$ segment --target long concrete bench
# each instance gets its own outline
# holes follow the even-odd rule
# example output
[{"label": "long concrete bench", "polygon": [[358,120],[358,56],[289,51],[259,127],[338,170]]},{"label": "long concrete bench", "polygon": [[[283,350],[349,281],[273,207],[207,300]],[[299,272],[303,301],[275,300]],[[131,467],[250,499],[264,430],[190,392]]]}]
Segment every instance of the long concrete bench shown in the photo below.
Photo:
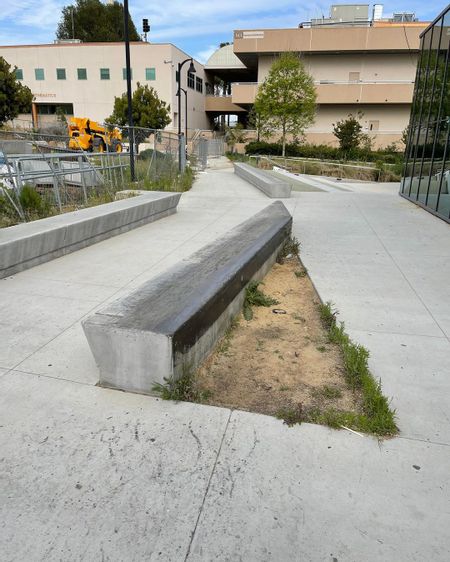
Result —
[{"label": "long concrete bench", "polygon": [[234,170],[235,174],[244,179],[265,193],[269,198],[289,198],[291,195],[291,185],[281,179],[275,177],[270,174],[245,163],[236,162],[234,165]]},{"label": "long concrete bench", "polygon": [[143,195],[47,218],[6,228],[0,230],[0,278],[8,276],[119,234],[175,213],[181,193],[147,192]]},{"label": "long concrete bench", "polygon": [[100,372],[100,385],[142,393],[151,393],[155,382],[164,383],[165,379],[176,378],[199,365],[223,334],[243,306],[246,286],[250,280],[263,278],[274,262],[281,246],[290,233],[292,218],[282,202],[276,202],[231,231],[227,236],[207,246],[143,285],[130,295],[113,303],[84,321],[83,327]]}]

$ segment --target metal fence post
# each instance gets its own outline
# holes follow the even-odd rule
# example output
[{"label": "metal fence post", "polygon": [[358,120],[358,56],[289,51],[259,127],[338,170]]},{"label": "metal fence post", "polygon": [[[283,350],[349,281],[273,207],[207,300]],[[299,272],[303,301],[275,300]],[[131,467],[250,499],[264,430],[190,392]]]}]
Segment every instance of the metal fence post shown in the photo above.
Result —
[{"label": "metal fence post", "polygon": [[86,186],[86,180],[84,172],[83,160],[81,156],[79,156],[77,160],[78,160],[80,171],[81,181],[83,193],[84,201],[86,205],[88,201]]}]

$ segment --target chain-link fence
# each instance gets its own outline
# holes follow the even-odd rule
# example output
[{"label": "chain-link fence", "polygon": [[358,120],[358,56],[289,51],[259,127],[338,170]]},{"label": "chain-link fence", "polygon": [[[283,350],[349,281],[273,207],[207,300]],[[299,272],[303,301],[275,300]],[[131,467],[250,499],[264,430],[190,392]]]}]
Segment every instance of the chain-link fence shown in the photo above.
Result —
[{"label": "chain-link fence", "polygon": [[226,144],[223,137],[210,139],[200,136],[192,140],[192,149],[191,147],[192,155],[196,157],[197,164],[200,169],[205,169],[209,158],[219,157],[224,155],[226,151]]},{"label": "chain-link fence", "polygon": [[94,129],[93,125],[86,120],[83,126],[68,129],[59,125],[39,131],[15,130],[0,130],[0,227],[19,222],[113,200],[117,191],[132,189],[179,191],[187,189],[192,184],[192,173],[189,167],[185,170],[186,162],[184,139],[179,139],[175,133],[134,127],[134,175],[130,165],[130,135],[127,128],[115,129],[111,127]]}]

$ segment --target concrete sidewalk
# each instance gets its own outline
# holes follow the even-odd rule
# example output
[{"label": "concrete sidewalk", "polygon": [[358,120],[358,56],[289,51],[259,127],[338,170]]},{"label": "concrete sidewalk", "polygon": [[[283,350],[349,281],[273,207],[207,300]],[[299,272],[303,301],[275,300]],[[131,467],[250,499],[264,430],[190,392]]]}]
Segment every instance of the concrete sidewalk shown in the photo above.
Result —
[{"label": "concrete sidewalk", "polygon": [[0,559],[7,561],[99,560],[230,561],[367,561],[446,560],[450,559],[449,512],[450,453],[448,360],[449,354],[449,226],[397,196],[393,186],[347,184],[349,191],[296,193],[285,203],[294,215],[294,231],[302,242],[302,256],[321,297],[334,302],[353,337],[370,348],[371,366],[398,410],[401,437],[380,443],[371,438],[306,424],[291,429],[271,417],[192,404],[176,404],[96,387],[98,375],[80,326],[81,318],[147,280],[269,204],[270,200],[220,165],[200,176],[193,190],[182,197],[178,214],[1,281],[0,286]]}]

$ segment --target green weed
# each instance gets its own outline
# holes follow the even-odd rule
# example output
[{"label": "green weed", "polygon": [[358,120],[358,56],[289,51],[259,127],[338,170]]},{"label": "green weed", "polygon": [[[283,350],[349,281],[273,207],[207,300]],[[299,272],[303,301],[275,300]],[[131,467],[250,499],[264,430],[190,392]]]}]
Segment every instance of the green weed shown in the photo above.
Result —
[{"label": "green weed", "polygon": [[253,315],[252,306],[258,306],[269,307],[280,303],[277,300],[264,294],[258,287],[262,284],[261,282],[251,281],[247,286],[245,292],[245,297],[243,307],[243,314],[244,318],[248,321],[252,319]]},{"label": "green weed", "polygon": [[297,278],[303,278],[307,276],[307,272],[306,268],[304,269],[295,271],[294,273]]},{"label": "green weed", "polygon": [[326,399],[336,399],[342,397],[342,391],[338,388],[332,386],[326,385],[322,387],[317,389],[315,389],[314,394],[319,397],[322,397]]},{"label": "green weed", "polygon": [[368,365],[369,351],[361,345],[355,344],[346,333],[343,322],[338,326],[336,320],[337,311],[333,309],[332,303],[320,304],[320,315],[323,323],[328,332],[329,341],[338,345],[342,352],[345,371],[345,378],[347,383],[353,390],[361,392],[362,400],[363,414],[352,414],[332,411],[320,414],[331,419],[337,419],[341,416],[351,418],[351,422],[340,424],[380,435],[392,435],[397,433],[398,429],[395,423],[395,411],[391,409],[387,398],[383,395],[380,381],[376,381],[370,371]]},{"label": "green weed", "polygon": [[291,426],[297,424],[301,424],[305,419],[303,406],[301,403],[295,404],[297,405],[286,406],[279,409],[276,414],[276,418],[283,420],[286,425]]},{"label": "green weed", "polygon": [[164,378],[164,384],[158,383],[153,384],[152,391],[160,395],[163,400],[183,401],[192,402],[202,402],[206,400],[210,397],[210,393],[207,391],[199,389],[196,384],[194,375],[190,370],[186,370],[181,377],[176,379],[172,378]]},{"label": "green weed", "polygon": [[284,243],[279,252],[277,258],[277,263],[282,264],[286,260],[288,256],[299,257],[300,247],[300,243],[296,237],[290,236]]}]

